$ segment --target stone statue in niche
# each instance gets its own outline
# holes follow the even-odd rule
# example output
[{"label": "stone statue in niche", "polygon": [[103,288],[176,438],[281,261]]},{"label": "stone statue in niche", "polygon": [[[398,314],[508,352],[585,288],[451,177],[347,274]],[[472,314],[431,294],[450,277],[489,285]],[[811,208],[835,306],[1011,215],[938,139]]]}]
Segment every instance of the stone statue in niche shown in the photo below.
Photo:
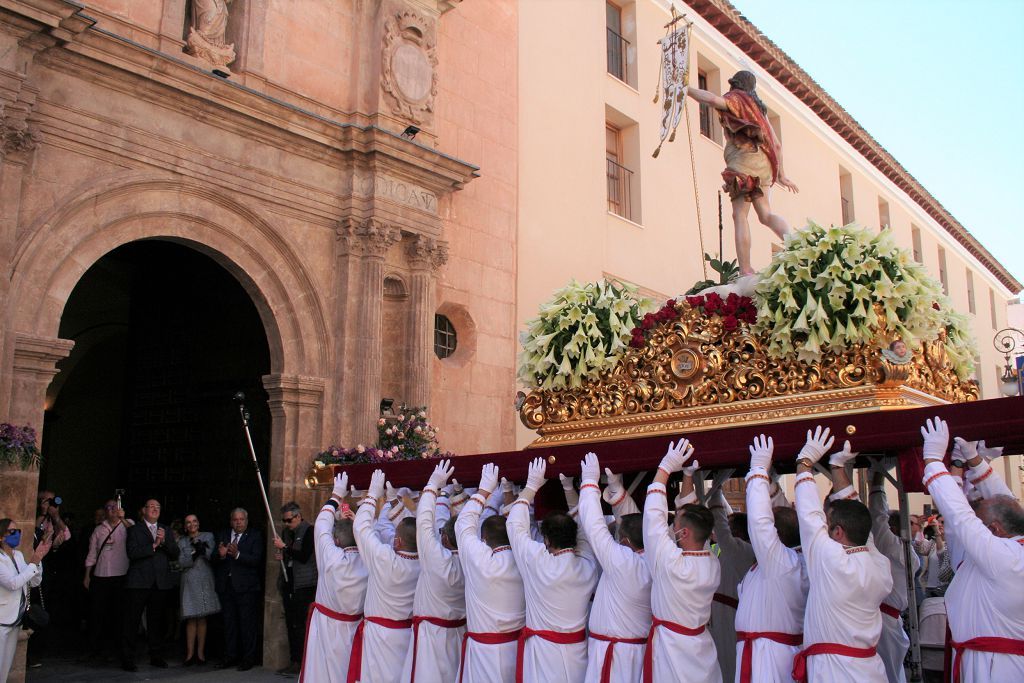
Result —
[{"label": "stone statue in niche", "polygon": [[228,5],[232,0],[192,0],[191,13],[191,22],[185,49],[187,53],[209,63],[216,69],[224,69],[235,60],[234,44],[226,44],[226,29],[229,16]]}]

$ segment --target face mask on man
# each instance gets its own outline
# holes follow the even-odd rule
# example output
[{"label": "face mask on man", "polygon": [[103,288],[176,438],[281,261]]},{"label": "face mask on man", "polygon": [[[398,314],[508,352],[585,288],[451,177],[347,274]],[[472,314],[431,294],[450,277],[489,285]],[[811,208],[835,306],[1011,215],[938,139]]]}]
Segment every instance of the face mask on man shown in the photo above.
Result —
[{"label": "face mask on man", "polygon": [[21,530],[10,533],[6,538],[6,542],[8,546],[12,548],[16,548],[20,544],[21,538]]}]

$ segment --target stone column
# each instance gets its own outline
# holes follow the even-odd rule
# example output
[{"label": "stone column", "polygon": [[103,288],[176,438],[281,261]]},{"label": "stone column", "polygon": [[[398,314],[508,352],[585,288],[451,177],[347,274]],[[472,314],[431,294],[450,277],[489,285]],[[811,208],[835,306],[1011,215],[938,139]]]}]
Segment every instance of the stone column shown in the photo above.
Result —
[{"label": "stone column", "polygon": [[409,336],[406,363],[406,381],[405,394],[411,407],[428,406],[430,400],[435,304],[436,270],[448,260],[447,244],[419,234],[408,244],[407,255],[410,267],[409,288]]},{"label": "stone column", "polygon": [[[271,440],[271,452],[265,476],[273,523],[277,524],[277,514],[283,503],[294,500],[302,507],[304,516],[311,521],[315,516],[315,493],[305,488],[303,483],[305,475],[311,467],[313,456],[319,449],[322,436],[323,395],[326,382],[321,378],[293,375],[271,374],[261,378],[268,393],[268,401],[272,419]],[[266,542],[267,559],[265,585],[264,630],[264,667],[278,669],[289,663],[286,628],[280,594],[276,587],[281,568],[280,563],[273,558],[272,534],[268,532]],[[265,513],[260,512],[257,517],[262,518]]]},{"label": "stone column", "polygon": [[377,219],[369,219],[357,228],[362,254],[359,294],[362,299],[357,318],[354,337],[357,341],[356,348],[351,350],[359,359],[354,371],[353,435],[358,443],[369,444],[375,443],[376,421],[379,415],[379,403],[381,399],[382,355],[381,349],[382,333],[381,329],[384,269],[384,257],[390,247],[401,239],[400,231]]},{"label": "stone column", "polygon": [[[58,371],[57,363],[68,355],[74,345],[73,341],[56,338],[49,338],[20,333],[6,335],[13,352],[13,359],[10,374],[10,400],[0,419],[18,425],[32,425],[41,434],[47,388]],[[23,529],[32,529],[34,525],[35,503],[39,472],[35,468],[28,470],[0,466],[0,509]],[[8,680],[12,683],[24,681],[25,641],[24,632],[20,632],[14,667]]]}]

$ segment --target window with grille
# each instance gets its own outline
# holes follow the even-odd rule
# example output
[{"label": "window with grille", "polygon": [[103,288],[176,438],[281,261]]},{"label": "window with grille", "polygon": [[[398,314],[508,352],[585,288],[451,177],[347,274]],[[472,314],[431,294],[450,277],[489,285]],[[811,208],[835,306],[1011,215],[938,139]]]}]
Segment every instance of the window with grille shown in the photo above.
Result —
[{"label": "window with grille", "polygon": [[626,81],[626,58],[629,42],[622,34],[622,11],[618,6],[612,3],[606,3],[607,45],[607,72],[622,81]]},{"label": "window with grille", "polygon": [[[702,135],[709,138],[713,138],[712,131],[712,114],[710,106],[703,103],[699,105],[699,113],[700,131]],[[707,75],[703,72],[698,72],[698,88],[704,90],[708,90],[708,84]]]},{"label": "window with grille", "polygon": [[457,334],[455,328],[449,319],[445,315],[435,314],[434,345],[435,355],[440,359],[444,359],[450,357],[455,351],[457,347]]}]

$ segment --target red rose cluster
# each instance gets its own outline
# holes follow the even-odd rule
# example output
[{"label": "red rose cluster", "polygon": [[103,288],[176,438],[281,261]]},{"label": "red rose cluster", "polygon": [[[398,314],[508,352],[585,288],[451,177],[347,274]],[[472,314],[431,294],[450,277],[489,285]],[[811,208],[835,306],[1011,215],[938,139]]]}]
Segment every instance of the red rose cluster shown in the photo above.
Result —
[{"label": "red rose cluster", "polygon": [[[738,328],[740,322],[751,324],[756,323],[756,308],[751,298],[731,293],[724,300],[718,293],[710,293],[706,295],[686,296],[686,302],[691,308],[700,309],[706,314],[721,316],[724,331],[732,331]],[[676,309],[676,299],[669,299],[663,307],[656,312],[645,314],[640,326],[633,329],[630,344],[631,348],[642,348],[646,341],[646,331],[659,323],[677,320],[681,314]]]}]

